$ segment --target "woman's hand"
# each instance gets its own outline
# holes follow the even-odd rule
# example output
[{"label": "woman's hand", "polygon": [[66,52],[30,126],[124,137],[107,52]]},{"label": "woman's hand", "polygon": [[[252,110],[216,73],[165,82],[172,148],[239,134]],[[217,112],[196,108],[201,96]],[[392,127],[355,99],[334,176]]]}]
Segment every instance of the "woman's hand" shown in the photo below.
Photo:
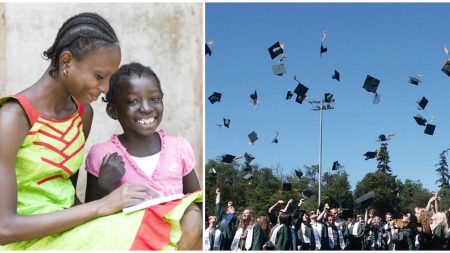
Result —
[{"label": "woman's hand", "polygon": [[118,183],[125,173],[123,158],[116,152],[106,155],[103,159],[102,164],[101,164],[98,176],[98,183],[101,188],[110,192],[113,190],[114,186]]},{"label": "woman's hand", "polygon": [[99,200],[99,205],[98,212],[99,216],[104,216],[108,215],[113,214],[127,207],[136,205],[148,199],[149,196],[156,196],[155,192],[151,191],[150,189],[145,186],[136,184],[124,184],[103,198]]}]

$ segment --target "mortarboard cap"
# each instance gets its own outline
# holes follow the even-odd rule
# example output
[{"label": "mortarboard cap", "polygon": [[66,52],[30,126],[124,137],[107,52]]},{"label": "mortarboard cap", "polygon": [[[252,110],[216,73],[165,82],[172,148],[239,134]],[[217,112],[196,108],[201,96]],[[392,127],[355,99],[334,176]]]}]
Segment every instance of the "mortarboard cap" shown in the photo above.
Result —
[{"label": "mortarboard cap", "polygon": [[296,169],[295,171],[295,175],[299,178],[301,178],[303,175],[302,171],[300,169]]},{"label": "mortarboard cap", "polygon": [[427,124],[425,129],[424,132],[424,133],[429,135],[433,135],[435,130],[436,126],[432,124]]},{"label": "mortarboard cap", "polygon": [[387,140],[386,135],[382,134],[378,136],[378,141],[383,142]]},{"label": "mortarboard cap", "polygon": [[309,189],[307,189],[303,191],[302,194],[303,197],[308,198],[312,196],[313,194],[313,192]]},{"label": "mortarboard cap", "polygon": [[230,119],[223,118],[224,126],[228,128],[229,128],[230,123]]},{"label": "mortarboard cap", "polygon": [[257,135],[255,131],[252,131],[249,135],[248,133],[248,137],[249,139],[251,144],[253,145],[258,139]]},{"label": "mortarboard cap", "polygon": [[409,83],[417,86],[420,82],[422,82],[420,79],[420,75],[416,75],[415,77],[409,76],[409,81],[408,81]]},{"label": "mortarboard cap", "polygon": [[362,206],[366,206],[366,207],[372,203],[374,196],[374,192],[368,192],[357,199],[356,202]]},{"label": "mortarboard cap", "polygon": [[323,42],[322,41],[320,48],[320,56],[324,53],[328,51],[327,47],[325,46]]},{"label": "mortarboard cap", "polygon": [[419,106],[419,110],[424,110],[428,103],[428,100],[424,97],[423,96],[421,100],[417,102]]},{"label": "mortarboard cap", "polygon": [[340,165],[338,161],[334,161],[336,162],[333,162],[332,170],[338,170],[340,166]]},{"label": "mortarboard cap", "polygon": [[233,162],[236,157],[236,156],[228,154],[224,155],[222,158],[222,162],[225,163],[229,163]]},{"label": "mortarboard cap", "polygon": [[325,41],[327,36],[327,32],[325,31],[324,30],[323,35],[321,42],[320,51],[320,55],[321,57],[322,53],[324,53],[328,51],[326,45],[325,46]]},{"label": "mortarboard cap", "polygon": [[256,88],[254,92],[255,93],[250,94],[250,98],[254,101],[258,100],[256,99],[258,98]]},{"label": "mortarboard cap", "polygon": [[276,136],[273,138],[272,143],[278,143],[278,132],[276,132]]},{"label": "mortarboard cap", "polygon": [[374,93],[376,93],[378,87],[380,82],[381,81],[369,75],[367,75],[367,76],[364,83],[363,87],[366,91]]},{"label": "mortarboard cap", "polygon": [[375,158],[377,156],[377,152],[367,151],[369,152],[367,152],[364,154],[365,158],[365,160],[367,160]]},{"label": "mortarboard cap", "polygon": [[443,71],[441,72],[443,72],[450,77],[450,60],[447,60],[445,64],[444,65],[441,70]]},{"label": "mortarboard cap", "polygon": [[247,174],[243,177],[243,178],[247,180],[253,179],[253,174],[249,173]]},{"label": "mortarboard cap", "polygon": [[299,82],[294,91],[294,93],[300,96],[306,96],[306,94],[309,89],[309,88],[300,83]]},{"label": "mortarboard cap", "polygon": [[284,52],[284,45],[278,41],[268,49],[271,59],[277,58],[276,57]]},{"label": "mortarboard cap", "polygon": [[253,169],[249,162],[246,161],[244,164],[245,168],[244,166],[244,171],[249,171],[250,173]]},{"label": "mortarboard cap", "polygon": [[210,168],[212,169],[209,169],[209,174],[214,177],[217,175],[216,170],[214,168]]},{"label": "mortarboard cap", "polygon": [[210,48],[206,42],[205,45],[205,55],[207,55],[211,56],[212,52]]},{"label": "mortarboard cap", "polygon": [[282,187],[283,191],[291,191],[292,189],[292,184],[288,182],[284,183],[283,182]]},{"label": "mortarboard cap", "polygon": [[302,104],[304,100],[306,97],[307,96],[302,96],[298,95],[297,94],[296,99],[295,101],[300,104]]},{"label": "mortarboard cap", "polygon": [[333,74],[332,79],[334,79],[338,81],[340,81],[340,74],[336,69],[334,72],[334,76]]},{"label": "mortarboard cap", "polygon": [[284,64],[275,64],[277,65],[273,65],[272,68],[274,75],[282,76],[286,72]]},{"label": "mortarboard cap", "polygon": [[290,90],[288,90],[286,96],[286,100],[287,100],[291,99],[294,93]]},{"label": "mortarboard cap", "polygon": [[212,103],[210,104],[214,104],[216,102],[220,102],[221,100],[221,98],[222,94],[217,92],[214,92],[213,94],[208,97],[208,100]]},{"label": "mortarboard cap", "polygon": [[253,160],[255,159],[255,157],[249,153],[246,152],[244,155],[245,160],[249,163]]},{"label": "mortarboard cap", "polygon": [[254,106],[256,107],[258,105],[259,101],[258,102],[258,97],[256,89],[255,89],[254,93],[250,94],[250,99],[251,97]]},{"label": "mortarboard cap", "polygon": [[329,103],[334,102],[333,95],[332,93],[325,93],[324,96],[324,102]]},{"label": "mortarboard cap", "polygon": [[418,125],[425,126],[427,121],[424,117],[419,114],[415,116],[414,117],[414,118]]}]

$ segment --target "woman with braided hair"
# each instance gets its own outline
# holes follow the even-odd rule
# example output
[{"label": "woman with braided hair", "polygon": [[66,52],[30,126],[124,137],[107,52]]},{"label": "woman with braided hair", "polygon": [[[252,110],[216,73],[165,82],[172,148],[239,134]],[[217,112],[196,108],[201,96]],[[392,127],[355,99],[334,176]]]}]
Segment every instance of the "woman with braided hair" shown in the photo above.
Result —
[{"label": "woman with braided hair", "polygon": [[[75,187],[79,169],[84,159],[84,146],[92,125],[93,111],[89,104],[97,100],[101,93],[108,93],[110,76],[118,69],[121,59],[121,51],[118,39],[113,29],[105,19],[94,13],[81,13],[70,18],[62,25],[52,46],[43,55],[52,62],[41,78],[28,88],[12,96],[0,98],[0,139],[7,145],[0,145],[0,245],[0,249],[13,250],[97,249],[101,250],[152,249],[176,249],[181,236],[179,220],[188,206],[202,198],[200,194],[187,196],[178,201],[174,201],[129,214],[120,212],[123,208],[140,203],[152,195],[152,191],[145,186],[134,184],[124,184],[102,198],[88,203],[76,205]],[[157,230],[151,237],[147,235],[153,230]]]}]

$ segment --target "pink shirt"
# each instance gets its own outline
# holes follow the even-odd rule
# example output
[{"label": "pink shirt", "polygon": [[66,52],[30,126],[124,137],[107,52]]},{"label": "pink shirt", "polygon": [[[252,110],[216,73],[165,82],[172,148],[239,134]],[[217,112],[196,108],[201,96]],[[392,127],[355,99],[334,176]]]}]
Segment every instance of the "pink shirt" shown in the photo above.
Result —
[{"label": "pink shirt", "polygon": [[159,132],[161,143],[160,159],[152,175],[148,176],[145,172],[141,170],[128,153],[126,149],[120,142],[117,135],[113,135],[110,140],[105,143],[95,144],[90,150],[86,160],[86,170],[93,175],[98,177],[99,170],[103,159],[105,155],[117,152],[124,160],[126,172],[119,182],[116,188],[126,183],[131,183],[144,185],[157,192],[162,196],[166,196],[176,194],[183,193],[183,177],[190,173],[194,169],[195,163],[194,153],[190,144],[182,137],[167,136],[165,131],[162,128]]}]

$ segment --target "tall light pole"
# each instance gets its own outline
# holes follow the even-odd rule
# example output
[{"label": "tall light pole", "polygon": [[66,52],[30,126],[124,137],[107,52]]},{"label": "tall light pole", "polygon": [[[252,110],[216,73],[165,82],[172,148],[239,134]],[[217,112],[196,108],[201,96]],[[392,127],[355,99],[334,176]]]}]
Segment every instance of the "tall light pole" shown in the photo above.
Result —
[{"label": "tall light pole", "polygon": [[320,111],[320,131],[319,164],[319,178],[318,183],[319,181],[318,190],[318,204],[317,208],[319,209],[321,200],[321,191],[322,169],[322,143],[323,121],[323,111],[326,110],[330,110],[335,108],[331,104],[335,101],[333,98],[333,94],[329,93],[325,93],[325,98],[322,100],[313,100],[308,102],[313,106],[312,110],[315,111]]}]

